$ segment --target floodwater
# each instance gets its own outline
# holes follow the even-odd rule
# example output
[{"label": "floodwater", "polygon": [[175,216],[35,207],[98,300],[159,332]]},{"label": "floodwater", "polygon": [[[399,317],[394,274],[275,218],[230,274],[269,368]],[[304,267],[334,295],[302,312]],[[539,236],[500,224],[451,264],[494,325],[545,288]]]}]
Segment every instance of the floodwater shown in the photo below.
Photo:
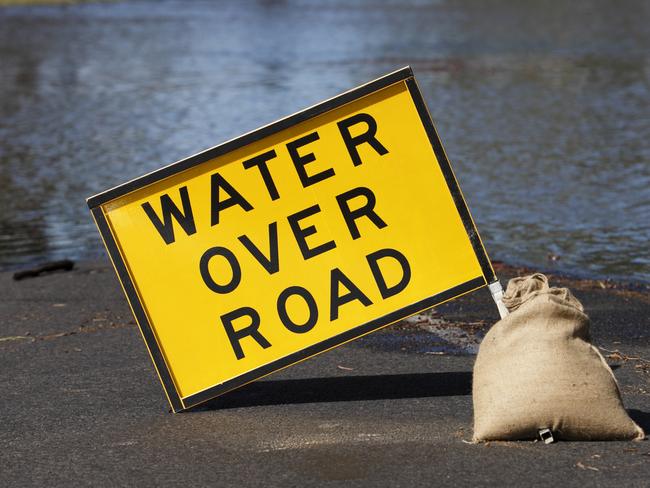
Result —
[{"label": "floodwater", "polygon": [[84,201],[86,197],[245,132],[410,63],[414,70],[491,258],[590,276],[650,281],[650,1],[547,2],[543,1],[327,1],[221,1],[114,2],[57,7],[0,8],[0,267],[9,268],[54,258],[100,258],[105,253]]}]

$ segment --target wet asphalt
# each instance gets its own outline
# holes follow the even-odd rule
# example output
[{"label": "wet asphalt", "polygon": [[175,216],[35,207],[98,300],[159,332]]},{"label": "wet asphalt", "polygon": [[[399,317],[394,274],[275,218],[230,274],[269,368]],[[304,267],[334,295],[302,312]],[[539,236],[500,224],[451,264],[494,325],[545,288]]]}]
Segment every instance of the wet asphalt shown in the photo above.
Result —
[{"label": "wet asphalt", "polygon": [[[0,402],[0,486],[484,486],[550,486],[647,486],[650,470],[650,442],[559,442],[552,445],[530,442],[500,442],[472,445],[471,374],[476,344],[498,315],[485,289],[408,322],[402,322],[239,389],[190,412],[172,415],[112,268],[104,262],[78,264],[74,270],[13,282],[11,273],[0,273],[0,382],[3,392]],[[627,288],[613,283],[552,278],[554,284],[570,286],[591,316],[594,343],[608,356],[618,378],[626,407],[637,422],[650,431],[650,363],[637,358],[650,359],[650,297],[645,287]],[[523,270],[499,267],[502,280]]]}]

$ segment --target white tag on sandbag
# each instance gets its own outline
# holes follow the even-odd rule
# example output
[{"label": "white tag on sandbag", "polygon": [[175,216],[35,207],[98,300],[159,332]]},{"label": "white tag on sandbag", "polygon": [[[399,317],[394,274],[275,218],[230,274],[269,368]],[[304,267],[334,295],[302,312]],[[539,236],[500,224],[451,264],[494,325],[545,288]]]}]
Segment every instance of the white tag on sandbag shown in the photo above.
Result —
[{"label": "white tag on sandbag", "polygon": [[540,439],[541,440],[546,444],[550,444],[556,441],[555,440],[553,436],[551,429],[545,428],[545,429],[541,429],[538,431],[538,435]]}]

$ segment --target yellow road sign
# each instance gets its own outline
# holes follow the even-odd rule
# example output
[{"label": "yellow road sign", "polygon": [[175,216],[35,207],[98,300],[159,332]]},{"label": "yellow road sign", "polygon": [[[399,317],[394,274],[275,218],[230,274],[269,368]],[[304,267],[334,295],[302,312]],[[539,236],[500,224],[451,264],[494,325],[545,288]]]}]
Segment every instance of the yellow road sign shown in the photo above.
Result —
[{"label": "yellow road sign", "polygon": [[174,411],[186,409],[246,383],[447,300],[492,283],[496,279],[424,103],[410,68],[404,68],[284,119],[90,198],[88,203],[117,272]]}]

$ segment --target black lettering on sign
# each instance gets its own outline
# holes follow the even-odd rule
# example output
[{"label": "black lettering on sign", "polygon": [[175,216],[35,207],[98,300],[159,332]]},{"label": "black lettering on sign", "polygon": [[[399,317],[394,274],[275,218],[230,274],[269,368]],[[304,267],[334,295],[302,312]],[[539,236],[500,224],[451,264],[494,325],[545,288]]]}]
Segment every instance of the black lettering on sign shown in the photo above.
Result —
[{"label": "black lettering on sign", "polygon": [[[253,209],[252,205],[226,180],[219,173],[215,173],[211,177],[211,226],[217,225],[219,222],[219,212],[225,209],[237,205],[241,207],[247,212]],[[220,201],[220,189],[224,189],[229,196],[229,198]]]},{"label": "black lettering on sign", "polygon": [[279,271],[279,254],[277,222],[273,222],[268,226],[269,242],[269,257],[267,258],[253,242],[246,235],[238,236],[239,240],[253,256],[264,268],[269,274],[273,274]]},{"label": "black lettering on sign", "polygon": [[166,244],[169,245],[175,241],[173,219],[178,223],[188,236],[195,233],[196,229],[187,187],[185,186],[179,189],[183,211],[177,207],[168,194],[164,194],[160,198],[162,217],[162,221],[156,213],[149,202],[142,203],[142,207],[148,217]]},{"label": "black lettering on sign", "polygon": [[[310,331],[316,324],[318,320],[318,310],[316,302],[314,298],[309,291],[302,287],[298,286],[291,286],[282,291],[279,296],[277,302],[277,308],[278,314],[284,326],[290,331],[296,333],[304,333]],[[287,310],[287,302],[290,296],[299,296],[304,300],[308,307],[309,311],[309,316],[304,324],[295,323],[289,316]]]},{"label": "black lettering on sign", "polygon": [[321,181],[335,175],[334,169],[330,168],[321,172],[312,175],[308,175],[305,166],[310,163],[316,160],[314,153],[308,153],[302,156],[298,154],[298,149],[319,139],[318,132],[313,132],[296,140],[290,142],[286,144],[287,149],[292,160],[303,187],[305,188]]},{"label": "black lettering on sign", "polygon": [[309,259],[336,247],[336,243],[332,240],[312,248],[307,245],[306,238],[311,235],[315,234],[317,230],[314,224],[304,228],[300,227],[300,221],[321,211],[320,206],[316,204],[287,217],[290,226],[300,250],[305,260]]},{"label": "black lettering on sign", "polygon": [[[405,289],[411,278],[411,269],[407,258],[401,253],[394,249],[387,248],[377,251],[366,256],[369,265],[381,295],[383,299],[393,296]],[[402,276],[399,282],[391,286],[388,286],[382,273],[378,263],[380,259],[386,258],[391,258],[397,261],[400,265],[402,269]]]},{"label": "black lettering on sign", "polygon": [[[264,349],[271,347],[270,343],[258,330],[261,322],[259,314],[256,310],[250,307],[242,307],[221,316],[221,320],[236,357],[238,360],[243,359],[245,355],[241,346],[240,341],[244,338],[248,336],[252,338]],[[234,330],[233,322],[238,319],[245,316],[249,316],[251,324],[238,330]]]},{"label": "black lettering on sign", "polygon": [[[241,269],[236,257],[230,250],[224,247],[217,246],[209,249],[202,255],[199,266],[201,275],[204,282],[208,288],[216,293],[223,294],[229,293],[236,289],[241,280]],[[229,282],[223,285],[218,284],[213,278],[209,270],[209,264],[211,259],[216,256],[223,256],[231,267],[232,276]]]},{"label": "black lettering on sign", "polygon": [[[374,223],[377,228],[383,228],[388,225],[378,215],[374,210],[376,202],[376,198],[374,194],[369,188],[363,187],[359,187],[348,191],[336,197],[340,209],[353,240],[359,239],[360,235],[356,222],[360,217],[365,216]],[[361,206],[353,210],[350,208],[349,201],[358,197],[365,197],[365,203]]]},{"label": "black lettering on sign", "polygon": [[[376,137],[377,128],[377,123],[373,117],[365,113],[359,113],[337,123],[340,132],[354,166],[358,166],[363,163],[358,152],[358,146],[364,143],[368,144],[380,155],[384,155],[389,152],[379,141]],[[352,136],[350,132],[350,127],[360,123],[364,123],[368,126],[366,131],[356,136]]]},{"label": "black lettering on sign", "polygon": [[[359,301],[366,307],[372,304],[371,300],[338,268],[331,269],[330,309],[330,321],[338,320],[339,310],[340,306],[355,300]],[[339,284],[342,284],[349,292],[340,296],[339,289]]]},{"label": "black lettering on sign", "polygon": [[277,155],[275,150],[271,150],[243,162],[243,168],[248,169],[257,166],[269,194],[272,200],[277,200],[279,196],[276,186],[268,168],[267,162],[272,159],[276,158]]}]

